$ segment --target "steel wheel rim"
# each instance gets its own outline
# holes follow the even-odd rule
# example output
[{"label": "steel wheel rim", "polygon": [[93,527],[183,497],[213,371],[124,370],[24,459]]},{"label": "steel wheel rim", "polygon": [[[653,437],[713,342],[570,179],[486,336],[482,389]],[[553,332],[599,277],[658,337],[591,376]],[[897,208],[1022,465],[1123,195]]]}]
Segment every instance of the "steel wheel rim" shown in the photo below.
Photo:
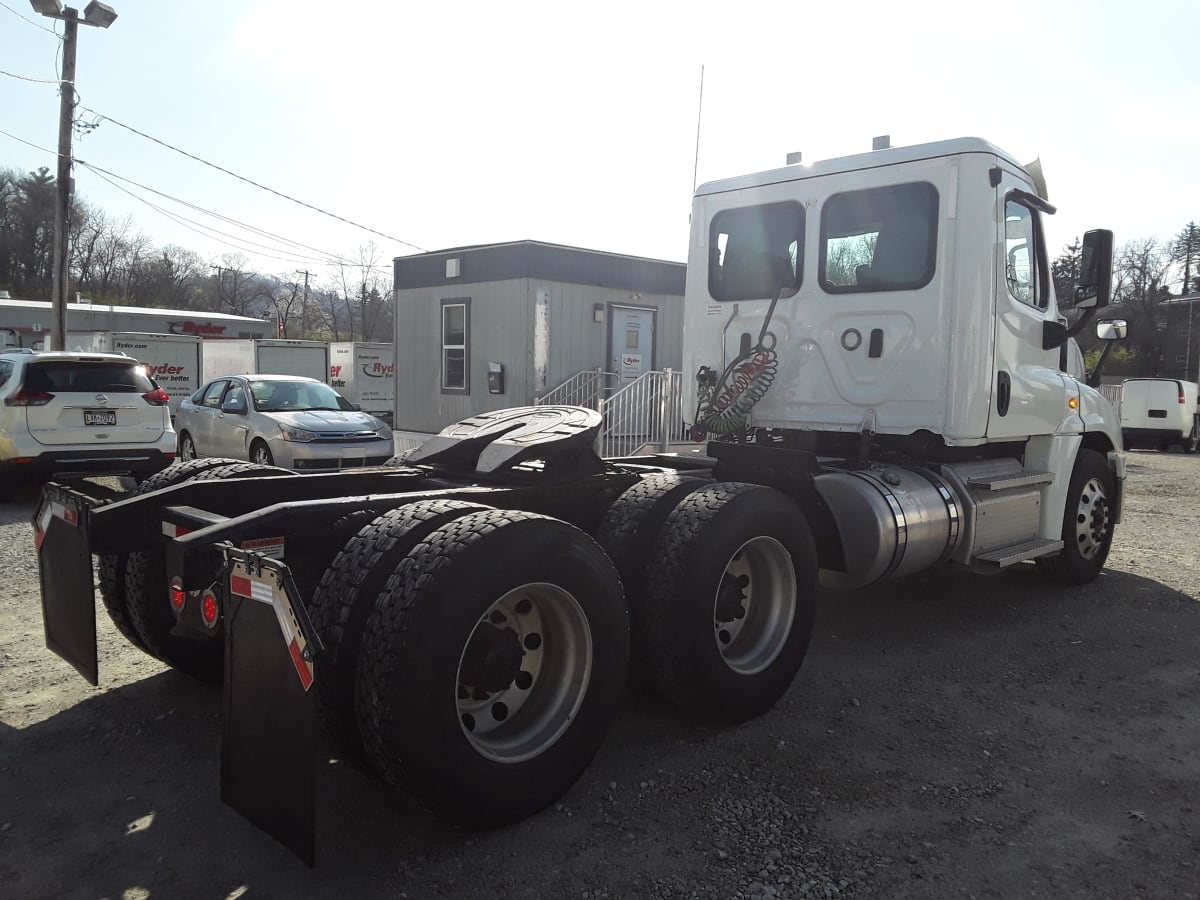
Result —
[{"label": "steel wheel rim", "polygon": [[[461,731],[476,752],[492,761],[511,765],[537,757],[558,741],[577,715],[589,685],[593,659],[593,643],[589,621],[576,598],[561,587],[546,583],[529,583],[513,589],[492,604],[480,618],[463,648],[456,675],[455,700]],[[481,673],[481,661],[486,661],[491,669]]]},{"label": "steel wheel rim", "polygon": [[775,537],[759,536],[746,542],[732,555],[723,572],[713,604],[714,639],[724,661],[734,671],[741,675],[752,675],[764,670],[779,656],[788,639],[797,611],[798,580],[789,551]]},{"label": "steel wheel rim", "polygon": [[1098,478],[1093,477],[1086,482],[1081,492],[1076,517],[1076,540],[1078,549],[1083,559],[1092,559],[1102,550],[1109,531],[1110,513],[1104,486]]}]

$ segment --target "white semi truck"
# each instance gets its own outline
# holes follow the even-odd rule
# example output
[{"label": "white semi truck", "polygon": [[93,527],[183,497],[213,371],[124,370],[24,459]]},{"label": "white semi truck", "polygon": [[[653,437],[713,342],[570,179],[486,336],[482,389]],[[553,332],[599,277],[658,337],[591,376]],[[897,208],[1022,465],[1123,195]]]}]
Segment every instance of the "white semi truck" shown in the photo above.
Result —
[{"label": "white semi truck", "polygon": [[[490,413],[450,426],[391,469],[307,476],[210,459],[173,467],[126,500],[102,504],[64,486],[48,485],[37,520],[48,643],[96,683],[92,554],[99,554],[101,595],[112,619],[137,645],[180,669],[225,685],[222,793],[228,803],[312,861],[316,761],[334,754],[382,777],[449,821],[470,826],[500,825],[532,814],[562,794],[583,771],[609,729],[630,670],[683,715],[728,724],[764,713],[789,688],[807,653],[819,582],[848,589],[950,563],[990,573],[1029,560],[1057,583],[1084,584],[1103,568],[1120,514],[1124,476],[1119,429],[1111,404],[1067,368],[1067,342],[1110,297],[1112,234],[1089,231],[1073,298],[1054,296],[1042,219],[1053,212],[1043,186],[1008,154],[981,140],[965,139],[859,155],[706,184],[695,192],[686,287],[685,361],[692,382],[685,430],[708,447],[705,454],[601,460],[593,450],[601,417],[589,409],[538,406]],[[1101,338],[1123,338],[1123,321],[1098,322]]]}]

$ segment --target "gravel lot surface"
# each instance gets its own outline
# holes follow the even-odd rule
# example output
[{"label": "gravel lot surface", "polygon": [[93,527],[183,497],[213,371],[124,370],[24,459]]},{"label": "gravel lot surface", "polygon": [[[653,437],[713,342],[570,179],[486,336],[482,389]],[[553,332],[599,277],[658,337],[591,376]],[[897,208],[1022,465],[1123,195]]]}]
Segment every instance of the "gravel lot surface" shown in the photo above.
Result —
[{"label": "gravel lot surface", "polygon": [[470,834],[448,829],[345,766],[329,766],[322,780],[318,867],[311,871],[218,800],[219,694],[161,666],[125,643],[100,612],[101,688],[93,689],[44,647],[30,522],[33,500],[0,507],[0,784],[0,898],[444,897],[473,898],[997,897],[1200,898],[1200,540],[1200,456],[1129,453],[1128,503],[1106,573],[1083,589],[1050,588],[1028,565],[988,579],[947,569],[852,594],[822,593],[812,650],[798,680],[775,711],[738,729],[714,730],[681,721],[632,696],[613,734],[583,778],[557,806],[501,832]]}]

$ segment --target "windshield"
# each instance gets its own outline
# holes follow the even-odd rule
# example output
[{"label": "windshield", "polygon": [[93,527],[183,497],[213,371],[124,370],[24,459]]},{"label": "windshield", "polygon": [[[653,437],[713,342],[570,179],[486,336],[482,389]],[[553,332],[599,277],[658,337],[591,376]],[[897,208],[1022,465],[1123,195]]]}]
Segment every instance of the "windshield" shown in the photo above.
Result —
[{"label": "windshield", "polygon": [[249,386],[256,410],[263,412],[300,411],[327,410],[332,411],[353,411],[353,406],[329,386],[317,382],[273,380],[269,381],[250,381]]}]

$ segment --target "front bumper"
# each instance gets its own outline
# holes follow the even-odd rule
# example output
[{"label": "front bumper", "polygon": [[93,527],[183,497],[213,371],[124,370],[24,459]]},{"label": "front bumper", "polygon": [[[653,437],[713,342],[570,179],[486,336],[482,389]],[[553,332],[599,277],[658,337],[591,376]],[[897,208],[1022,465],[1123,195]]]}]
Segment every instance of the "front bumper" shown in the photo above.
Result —
[{"label": "front bumper", "polygon": [[394,439],[343,443],[339,442],[294,442],[275,439],[270,442],[270,447],[275,464],[280,467],[302,471],[332,471],[381,465],[394,455]]}]

